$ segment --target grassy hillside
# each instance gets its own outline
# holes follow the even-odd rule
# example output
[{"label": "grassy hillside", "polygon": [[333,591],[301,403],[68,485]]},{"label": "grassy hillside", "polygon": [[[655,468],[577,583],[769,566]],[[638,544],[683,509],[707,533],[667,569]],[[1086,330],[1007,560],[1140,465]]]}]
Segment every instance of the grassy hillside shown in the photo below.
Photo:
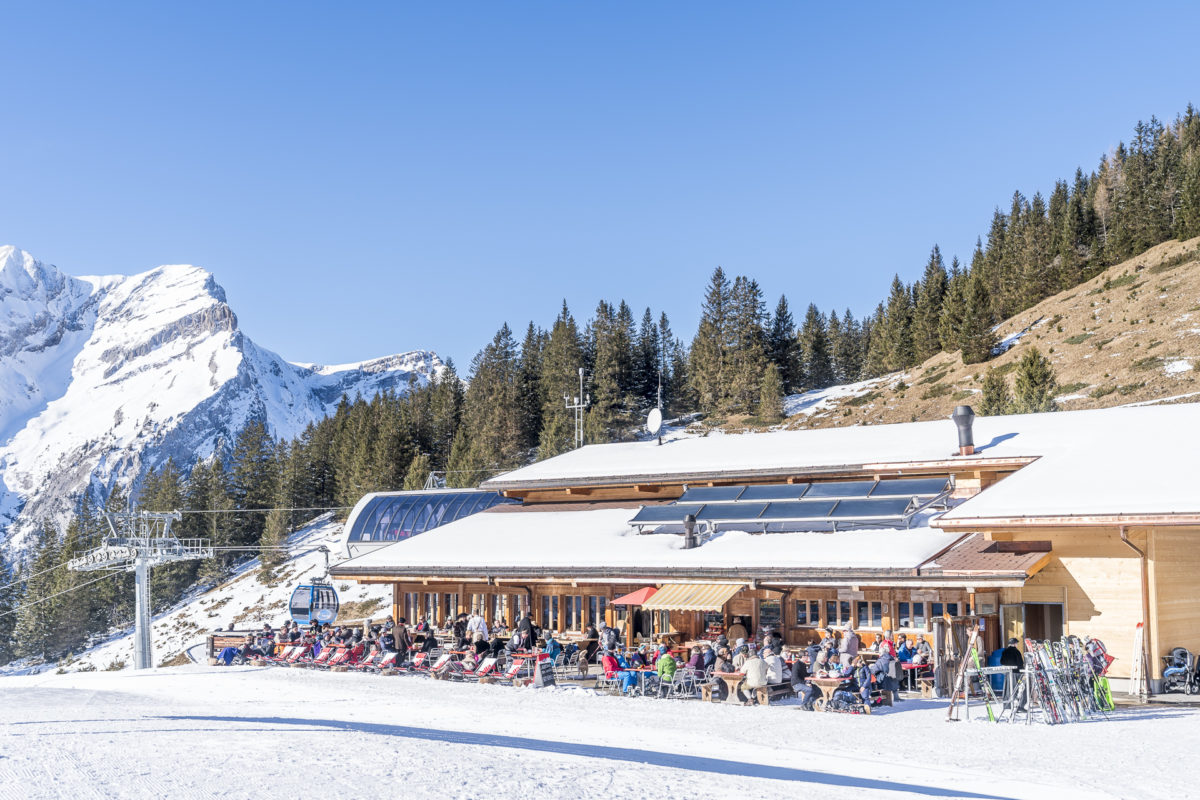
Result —
[{"label": "grassy hillside", "polygon": [[[1033,345],[1051,360],[1060,386],[1057,399],[1062,410],[1099,408],[1136,403],[1200,402],[1200,237],[1188,240],[1166,242],[1109,269],[1084,284],[1054,296],[1001,323],[996,330],[1006,351],[983,364],[963,365],[960,352],[938,354],[913,369],[862,382],[792,396],[784,403],[788,419],[779,429],[889,423],[946,418],[957,404],[978,404],[983,377],[990,366],[1011,376],[1024,352]],[[720,428],[730,431],[758,428],[752,418],[721,419]],[[701,419],[688,426],[693,432],[702,432],[707,423]]]},{"label": "grassy hillside", "polygon": [[996,332],[1009,349],[985,364],[963,365],[960,353],[941,353],[912,370],[855,386],[855,390],[823,401],[814,412],[791,417],[788,427],[811,427],[898,422],[946,417],[956,404],[977,402],[984,374],[989,366],[1011,373],[1027,348],[1035,346],[1052,361],[1060,387],[1058,401],[1063,409],[1099,408],[1141,402],[1182,402],[1200,399],[1200,238],[1164,243],[1109,269],[1088,282],[1047,299],[1001,324]]}]

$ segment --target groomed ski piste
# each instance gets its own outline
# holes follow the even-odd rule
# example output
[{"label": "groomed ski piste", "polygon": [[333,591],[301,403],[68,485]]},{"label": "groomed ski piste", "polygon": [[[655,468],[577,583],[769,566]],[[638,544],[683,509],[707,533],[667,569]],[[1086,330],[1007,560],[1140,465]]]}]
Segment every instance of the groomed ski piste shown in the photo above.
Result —
[{"label": "groomed ski piste", "polygon": [[[276,667],[210,667],[200,663],[149,670],[105,670],[130,659],[130,638],[121,635],[81,655],[68,667],[44,666],[39,674],[0,676],[0,798],[314,797],[349,798],[417,795],[434,797],[655,798],[813,797],[1098,798],[1196,797],[1194,782],[1179,765],[1200,747],[1200,710],[1181,706],[1119,707],[1108,719],[1061,726],[990,723],[973,701],[970,722],[946,723],[947,701],[908,700],[867,715],[803,713],[792,701],[760,707],[606,696],[573,685],[538,689],[435,681],[420,675],[385,676]],[[324,563],[314,544],[339,548],[341,525],[323,517],[291,537],[297,554],[277,572],[290,578],[269,586],[259,582],[254,561],[243,566],[234,578],[155,619],[155,664],[200,642],[204,632],[240,617],[240,628],[280,623],[292,580],[318,578]],[[367,601],[387,594],[383,588],[348,585],[342,600]]]},{"label": "groomed ski piste", "polygon": [[442,682],[418,676],[385,676],[264,667],[217,668],[197,665],[138,672],[51,674],[0,679],[0,798],[166,797],[347,798],[406,796],[453,798],[497,797],[580,798],[896,797],[1023,798],[1196,797],[1194,777],[1182,766],[1200,744],[1200,717],[1189,708],[1162,706],[1116,711],[1112,720],[1063,726],[945,722],[945,702],[910,700],[868,716],[806,713],[789,704],[755,707],[608,696],[574,687],[535,689]]}]

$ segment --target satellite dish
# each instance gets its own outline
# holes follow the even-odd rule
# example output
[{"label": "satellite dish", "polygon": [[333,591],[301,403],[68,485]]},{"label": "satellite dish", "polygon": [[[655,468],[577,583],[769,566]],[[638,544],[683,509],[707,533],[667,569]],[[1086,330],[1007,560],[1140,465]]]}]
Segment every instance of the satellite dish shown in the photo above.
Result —
[{"label": "satellite dish", "polygon": [[646,428],[651,435],[658,435],[662,427],[663,419],[661,410],[657,408],[653,408],[648,414],[646,422]]}]

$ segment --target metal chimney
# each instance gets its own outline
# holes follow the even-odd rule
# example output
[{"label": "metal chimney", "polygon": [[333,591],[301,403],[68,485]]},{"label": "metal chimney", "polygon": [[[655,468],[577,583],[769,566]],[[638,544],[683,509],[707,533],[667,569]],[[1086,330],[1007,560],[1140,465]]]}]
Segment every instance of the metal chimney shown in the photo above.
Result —
[{"label": "metal chimney", "polygon": [[958,455],[973,455],[975,451],[972,426],[975,413],[969,405],[960,405],[955,408],[952,417],[958,431]]},{"label": "metal chimney", "polygon": [[698,544],[695,532],[696,520],[695,515],[689,514],[684,517],[683,522],[685,530],[683,549],[694,549]]}]

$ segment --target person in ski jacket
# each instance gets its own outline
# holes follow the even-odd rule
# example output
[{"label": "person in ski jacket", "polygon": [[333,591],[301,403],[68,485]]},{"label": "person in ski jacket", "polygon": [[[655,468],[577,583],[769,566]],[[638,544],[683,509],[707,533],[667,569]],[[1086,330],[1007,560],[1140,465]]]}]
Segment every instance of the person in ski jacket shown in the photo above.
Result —
[{"label": "person in ski jacket", "polygon": [[783,660],[773,647],[767,647],[763,649],[762,659],[766,668],[767,678],[768,684],[775,685],[784,683],[786,679],[785,673],[787,668]]},{"label": "person in ski jacket", "polygon": [[877,680],[882,689],[891,693],[894,701],[899,701],[899,681],[897,672],[899,667],[895,658],[885,651],[881,653],[876,661],[869,669],[877,676]]},{"label": "person in ski jacket", "polygon": [[859,637],[854,631],[851,625],[847,624],[839,646],[839,652],[851,660],[858,655],[859,647]]},{"label": "person in ski jacket", "polygon": [[915,651],[905,634],[901,634],[898,638],[896,650],[896,655],[899,661],[906,663],[911,662]]},{"label": "person in ski jacket", "polygon": [[705,667],[703,653],[699,646],[692,646],[689,658],[685,665],[688,668],[698,672],[703,672]]},{"label": "person in ski jacket", "polygon": [[619,633],[616,628],[610,626],[604,625],[599,632],[600,645],[603,649],[607,649],[614,650],[619,642]]},{"label": "person in ski jacket", "polygon": [[[739,699],[746,701],[753,697],[752,690],[765,687],[769,684],[767,663],[756,653],[751,653],[738,671],[747,676],[739,689]],[[741,689],[747,690],[744,694]]]},{"label": "person in ski jacket", "polygon": [[547,655],[552,663],[562,651],[562,645],[555,639],[552,631],[546,633],[545,646],[543,650]]}]

